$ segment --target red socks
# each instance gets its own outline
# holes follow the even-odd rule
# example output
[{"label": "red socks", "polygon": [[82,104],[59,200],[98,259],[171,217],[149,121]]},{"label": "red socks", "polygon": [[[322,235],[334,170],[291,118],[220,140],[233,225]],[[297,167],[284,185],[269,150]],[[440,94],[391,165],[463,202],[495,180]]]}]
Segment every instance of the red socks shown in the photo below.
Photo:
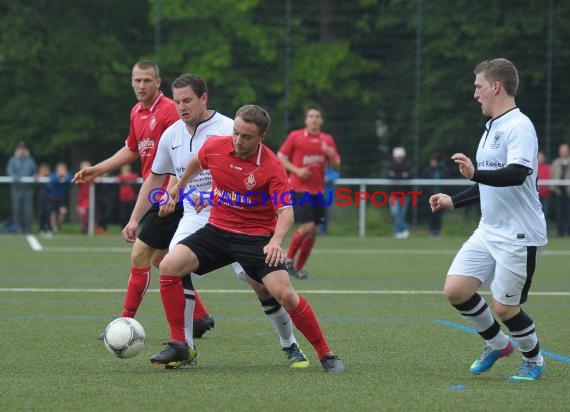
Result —
[{"label": "red socks", "polygon": [[150,284],[150,273],[151,269],[150,267],[140,268],[131,267],[131,274],[128,283],[128,285],[124,303],[124,308],[121,315],[123,317],[134,317]]},{"label": "red socks", "polygon": [[323,334],[317,319],[311,307],[304,297],[299,296],[299,303],[295,309],[288,311],[294,324],[297,328],[311,344],[317,352],[319,359],[331,352]]},{"label": "red socks", "polygon": [[160,292],[166,316],[170,329],[171,340],[182,343],[186,343],[184,324],[184,314],[186,302],[185,301],[184,290],[182,284],[182,278],[178,276],[173,276],[161,275],[159,279],[160,281]]},{"label": "red socks", "polygon": [[296,230],[291,240],[288,250],[287,257],[292,260],[293,260],[297,251],[301,245],[302,241],[303,241],[304,237],[299,231],[300,230]]},{"label": "red socks", "polygon": [[195,299],[195,307],[193,315],[193,321],[200,320],[208,315],[207,309],[206,309],[201,300],[196,289],[194,289]]},{"label": "red socks", "polygon": [[309,257],[313,247],[316,240],[316,236],[305,236],[301,242],[299,255],[295,267],[297,269],[302,269]]}]

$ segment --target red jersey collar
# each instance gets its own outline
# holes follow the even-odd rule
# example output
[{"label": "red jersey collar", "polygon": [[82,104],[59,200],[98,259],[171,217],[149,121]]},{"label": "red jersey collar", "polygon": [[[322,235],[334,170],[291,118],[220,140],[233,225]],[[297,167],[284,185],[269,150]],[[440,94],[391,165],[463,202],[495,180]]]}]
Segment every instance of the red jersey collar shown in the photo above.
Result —
[{"label": "red jersey collar", "polygon": [[321,138],[322,136],[322,131],[317,132],[319,133],[314,134],[309,131],[308,128],[305,128],[304,131],[304,137],[308,137],[309,136]]},{"label": "red jersey collar", "polygon": [[[156,106],[160,100],[164,95],[160,90],[159,93],[149,108],[148,111],[153,112]],[[140,101],[136,110],[138,112],[143,110],[147,110],[141,102]]]}]

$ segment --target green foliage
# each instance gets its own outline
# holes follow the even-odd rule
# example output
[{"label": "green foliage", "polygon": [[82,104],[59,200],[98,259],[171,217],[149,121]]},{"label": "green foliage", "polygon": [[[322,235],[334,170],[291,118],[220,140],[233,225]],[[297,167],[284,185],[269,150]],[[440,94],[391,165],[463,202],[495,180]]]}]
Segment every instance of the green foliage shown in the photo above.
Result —
[{"label": "green foliage", "polygon": [[[541,138],[546,128],[548,5],[540,2],[454,1],[363,0],[352,2],[291,2],[291,20],[287,22],[287,1],[251,0],[190,1],[172,0],[74,2],[31,0],[24,2],[3,2],[0,6],[0,74],[4,82],[0,92],[0,150],[7,158],[18,140],[28,140],[34,155],[42,159],[63,158],[77,163],[76,153],[89,153],[95,162],[119,149],[127,132],[129,110],[134,102],[129,80],[131,65],[142,57],[159,60],[166,94],[173,79],[185,71],[204,75],[211,90],[210,104],[218,110],[231,115],[241,105],[254,102],[266,106],[274,120],[268,142],[276,148],[290,128],[302,127],[302,111],[310,103],[320,103],[327,115],[326,129],[336,137],[342,153],[344,176],[361,177],[379,175],[385,155],[380,149],[404,144],[412,157],[416,139],[420,141],[418,157],[422,164],[431,152],[451,153],[472,148],[479,135],[484,120],[477,105],[472,102],[472,67],[482,59],[505,55],[519,66],[521,81],[517,103],[534,120]],[[570,35],[566,22],[570,14],[570,4],[557,2],[553,11],[553,94],[550,109],[552,140],[547,150],[553,151],[566,135],[566,104],[570,91],[565,72],[570,53],[565,46]],[[375,132],[375,123],[381,116],[389,131],[381,143]]]}]

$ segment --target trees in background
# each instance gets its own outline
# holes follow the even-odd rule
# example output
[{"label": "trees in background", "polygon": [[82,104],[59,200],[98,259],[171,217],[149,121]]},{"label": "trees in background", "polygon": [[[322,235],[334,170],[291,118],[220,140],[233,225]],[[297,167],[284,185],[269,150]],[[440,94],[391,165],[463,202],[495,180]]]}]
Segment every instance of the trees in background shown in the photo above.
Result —
[{"label": "trees in background", "polygon": [[[534,120],[541,140],[550,123],[552,149],[567,138],[565,102],[570,98],[570,81],[565,71],[570,52],[564,46],[570,33],[565,23],[570,13],[570,4],[559,2],[511,2],[451,0],[429,1],[379,0],[302,2],[293,0],[216,0],[87,1],[39,0],[12,2],[1,0],[0,5],[0,137],[0,148],[6,160],[19,140],[27,141],[37,159],[67,160],[74,168],[84,157],[96,162],[120,148],[128,132],[128,115],[134,99],[130,84],[130,68],[140,58],[158,58],[167,95],[170,81],[185,71],[203,75],[209,83],[211,106],[229,115],[246,102],[261,104],[271,112],[273,124],[267,144],[277,148],[290,128],[302,126],[304,106],[316,102],[325,108],[327,129],[335,136],[343,155],[343,177],[380,176],[385,151],[396,145],[405,146],[423,164],[433,150],[446,155],[459,150],[469,150],[480,135],[483,118],[473,100],[473,66],[482,59],[502,56],[512,59],[520,69],[521,85],[517,102]],[[552,98],[548,101],[548,16],[552,10]]]}]

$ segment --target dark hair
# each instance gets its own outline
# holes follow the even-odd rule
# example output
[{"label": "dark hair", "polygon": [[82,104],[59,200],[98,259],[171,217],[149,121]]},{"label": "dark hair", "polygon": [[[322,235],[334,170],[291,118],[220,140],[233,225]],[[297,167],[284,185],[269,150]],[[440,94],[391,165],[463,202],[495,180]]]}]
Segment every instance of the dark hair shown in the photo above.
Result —
[{"label": "dark hair", "polygon": [[190,86],[194,92],[198,97],[202,97],[203,93],[208,93],[206,82],[199,76],[194,74],[182,74],[173,81],[171,86],[173,90],[174,89],[182,88]]},{"label": "dark hair", "polygon": [[256,105],[245,105],[237,110],[235,117],[240,117],[244,121],[248,123],[254,123],[257,127],[260,133],[264,133],[268,132],[271,121],[270,117],[266,110],[260,106]]},{"label": "dark hair", "polygon": [[324,120],[324,113],[323,109],[319,106],[315,104],[312,104],[307,107],[305,111],[305,116],[307,115],[310,110],[315,110],[319,112],[323,118]]},{"label": "dark hair", "polygon": [[155,73],[158,78],[160,76],[158,64],[150,60],[141,60],[136,63],[135,64],[133,68],[136,67],[143,70],[152,69]]},{"label": "dark hair", "polygon": [[518,71],[513,63],[507,59],[503,58],[496,58],[498,59],[487,60],[480,63],[475,67],[474,72],[475,75],[482,73],[484,74],[486,80],[491,83],[497,81],[501,83],[509,96],[514,97],[517,91],[519,83]]}]

